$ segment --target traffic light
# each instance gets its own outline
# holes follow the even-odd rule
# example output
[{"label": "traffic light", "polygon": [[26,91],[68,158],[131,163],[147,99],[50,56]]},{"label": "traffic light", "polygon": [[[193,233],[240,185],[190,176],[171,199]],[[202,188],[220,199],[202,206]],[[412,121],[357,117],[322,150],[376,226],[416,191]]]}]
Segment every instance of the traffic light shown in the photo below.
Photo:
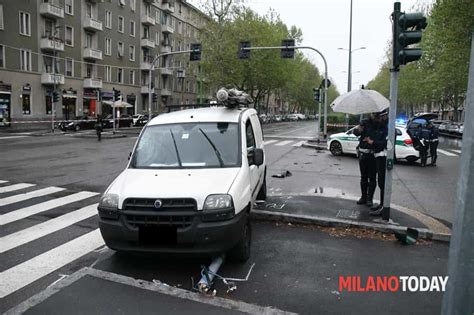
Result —
[{"label": "traffic light", "polygon": [[54,91],[53,92],[53,101],[54,103],[59,102],[59,96],[58,92]]},{"label": "traffic light", "polygon": [[121,92],[120,91],[115,89],[116,88],[113,88],[114,98],[115,101],[119,100],[120,96],[121,96]]},{"label": "traffic light", "polygon": [[201,59],[201,44],[197,43],[193,44],[192,43],[190,47],[192,51],[190,53],[190,61],[200,61]]},{"label": "traffic light", "polygon": [[241,41],[239,45],[238,56],[239,59],[246,59],[250,58],[250,50],[245,50],[242,48],[250,48],[251,46],[251,45],[250,41]]},{"label": "traffic light", "polygon": [[282,48],[281,51],[281,57],[283,58],[294,59],[294,55],[295,49],[293,48],[287,48],[290,47],[295,46],[295,40],[293,39],[284,39],[286,40],[282,40],[282,42],[281,46],[288,47],[286,48]]},{"label": "traffic light", "polygon": [[427,25],[426,18],[422,13],[408,13],[400,12],[400,4],[395,2],[395,9],[393,13],[393,59],[394,68],[398,69],[400,65],[403,65],[420,59],[422,55],[422,48],[408,48],[409,45],[415,44],[420,42],[422,37],[422,30],[426,28]]},{"label": "traffic light", "polygon": [[155,93],[153,93],[153,101],[155,104],[158,100],[158,95]]},{"label": "traffic light", "polygon": [[316,102],[320,102],[321,100],[321,89],[317,88],[313,88],[314,94],[314,99]]}]

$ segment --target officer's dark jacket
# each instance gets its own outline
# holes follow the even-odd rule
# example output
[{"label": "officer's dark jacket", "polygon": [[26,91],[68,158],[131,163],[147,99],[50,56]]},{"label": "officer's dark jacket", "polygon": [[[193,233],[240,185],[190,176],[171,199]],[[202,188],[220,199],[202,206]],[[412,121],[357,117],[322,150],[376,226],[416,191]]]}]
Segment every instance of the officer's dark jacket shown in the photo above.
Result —
[{"label": "officer's dark jacket", "polygon": [[386,121],[382,121],[382,122],[374,124],[374,138],[370,139],[374,140],[373,147],[374,153],[383,152],[386,148],[387,144],[388,130],[388,126]]},{"label": "officer's dark jacket", "polygon": [[374,141],[375,135],[374,122],[370,119],[365,119],[360,122],[360,125],[364,127],[362,131],[361,132],[358,128],[354,129],[354,135],[359,136],[359,148],[362,149],[366,149],[373,150],[373,145],[372,145],[367,142],[363,141],[364,138],[368,137]]}]

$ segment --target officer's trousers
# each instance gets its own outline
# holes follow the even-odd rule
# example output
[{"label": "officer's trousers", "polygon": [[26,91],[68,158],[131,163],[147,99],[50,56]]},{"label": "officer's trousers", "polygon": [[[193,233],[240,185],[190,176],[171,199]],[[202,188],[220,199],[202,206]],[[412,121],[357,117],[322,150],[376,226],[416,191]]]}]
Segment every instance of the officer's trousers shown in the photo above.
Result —
[{"label": "officer's trousers", "polygon": [[374,155],[371,153],[360,153],[359,162],[361,177],[360,183],[362,198],[366,198],[368,200],[372,200],[376,187],[376,161]]},{"label": "officer's trousers", "polygon": [[375,157],[376,161],[376,168],[377,176],[378,186],[380,190],[380,205],[383,205],[384,199],[385,176],[386,170],[386,156]]}]

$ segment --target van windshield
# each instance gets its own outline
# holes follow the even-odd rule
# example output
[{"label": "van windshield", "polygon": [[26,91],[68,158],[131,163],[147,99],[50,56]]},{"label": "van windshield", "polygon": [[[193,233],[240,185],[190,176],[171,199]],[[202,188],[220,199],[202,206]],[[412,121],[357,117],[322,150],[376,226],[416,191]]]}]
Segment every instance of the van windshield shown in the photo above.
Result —
[{"label": "van windshield", "polygon": [[240,165],[239,153],[238,126],[236,123],[220,123],[197,123],[171,124],[151,126],[147,126],[140,138],[132,159],[131,167],[135,168],[201,168],[224,167],[236,167]]}]

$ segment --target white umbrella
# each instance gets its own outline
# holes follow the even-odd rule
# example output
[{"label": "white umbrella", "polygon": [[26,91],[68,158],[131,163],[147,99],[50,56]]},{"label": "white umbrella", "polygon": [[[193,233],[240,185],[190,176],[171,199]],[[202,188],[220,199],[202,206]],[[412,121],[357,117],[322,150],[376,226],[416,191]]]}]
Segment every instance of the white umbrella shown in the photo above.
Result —
[{"label": "white umbrella", "polygon": [[112,106],[116,108],[131,108],[134,106],[124,101],[119,100],[114,102],[110,101],[102,101],[103,104],[106,104]]},{"label": "white umbrella", "polygon": [[390,101],[378,92],[373,90],[366,90],[362,89],[360,90],[356,90],[343,94],[336,98],[334,102],[330,105],[334,112],[339,112],[356,115],[361,114],[369,113],[378,112],[382,111],[390,106]]}]

